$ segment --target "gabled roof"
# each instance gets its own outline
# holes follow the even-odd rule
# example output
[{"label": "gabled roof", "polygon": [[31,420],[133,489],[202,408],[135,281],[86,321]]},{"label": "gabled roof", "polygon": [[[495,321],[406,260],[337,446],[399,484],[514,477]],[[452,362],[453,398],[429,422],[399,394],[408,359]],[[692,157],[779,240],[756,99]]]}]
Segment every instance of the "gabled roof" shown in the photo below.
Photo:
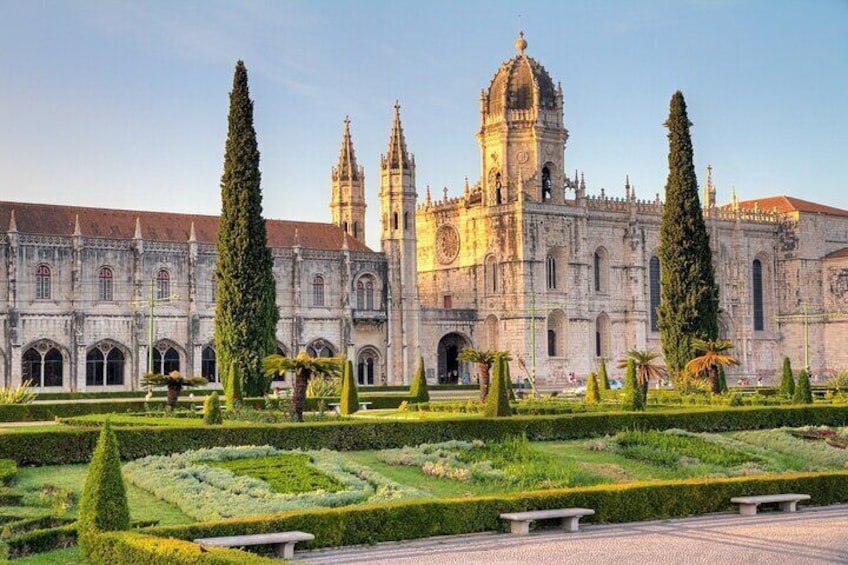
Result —
[{"label": "gabled roof", "polygon": [[830,259],[837,259],[848,258],[848,247],[841,249],[830,253],[824,257],[825,260]]},{"label": "gabled roof", "polygon": [[[802,212],[803,213],[815,213],[842,216],[848,216],[848,210],[841,209],[796,198],[788,196],[783,195],[779,196],[769,197],[742,201],[739,202],[739,207],[743,209],[750,210],[756,208],[764,212],[776,211],[782,213]],[[725,205],[728,209],[731,205]]]},{"label": "gabled roof", "polygon": [[[196,240],[201,243],[216,243],[219,217],[215,216],[111,209],[15,202],[0,202],[0,233],[8,229],[11,213],[14,209],[16,227],[20,233],[46,235],[69,236],[74,234],[77,217],[81,236],[118,239],[131,239],[135,236],[136,219],[139,223],[143,240],[170,242],[185,242],[189,240],[193,222]],[[348,248],[353,251],[370,251],[369,248],[333,224],[280,220],[265,220],[269,247],[277,248],[291,248],[297,243],[304,249],[329,250],[341,250],[346,238]]]}]

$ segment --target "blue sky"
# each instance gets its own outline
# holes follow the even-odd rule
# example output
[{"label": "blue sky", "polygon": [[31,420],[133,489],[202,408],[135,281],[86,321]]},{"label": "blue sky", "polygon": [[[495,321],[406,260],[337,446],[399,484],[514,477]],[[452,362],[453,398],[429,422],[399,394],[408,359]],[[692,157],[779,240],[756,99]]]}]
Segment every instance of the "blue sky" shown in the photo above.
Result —
[{"label": "blue sky", "polygon": [[584,170],[589,192],[622,195],[625,175],[629,174],[641,199],[662,193],[667,172],[667,137],[663,126],[672,92],[682,89],[689,108],[699,181],[704,183],[706,164],[712,163],[720,203],[729,201],[732,185],[742,199],[783,193],[848,209],[848,0],[674,0],[537,2],[430,0],[416,3],[393,1],[118,1],[0,0],[0,199],[215,214],[220,210],[219,191],[229,92],[236,59],[247,64],[261,154],[266,217],[329,222],[330,168],[336,162],[345,114],[350,115],[357,157],[365,169],[369,245],[379,248],[379,155],[386,149],[394,100],[399,99],[408,146],[416,155],[418,192],[461,194],[464,176],[473,183],[480,176],[476,133],[479,126],[479,97],[501,62],[513,56],[519,14],[529,44],[527,53],[541,62],[564,89],[565,121],[571,135],[565,153],[566,171]]}]

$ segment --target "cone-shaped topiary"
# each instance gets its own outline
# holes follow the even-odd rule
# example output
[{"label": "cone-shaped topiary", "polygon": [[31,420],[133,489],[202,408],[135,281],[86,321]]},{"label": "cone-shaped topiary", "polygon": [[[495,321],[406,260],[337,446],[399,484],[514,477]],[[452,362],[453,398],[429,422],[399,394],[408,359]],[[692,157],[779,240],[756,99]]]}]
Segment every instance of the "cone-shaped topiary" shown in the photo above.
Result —
[{"label": "cone-shaped topiary", "polygon": [[203,409],[203,420],[205,425],[219,425],[223,423],[223,418],[220,400],[217,390],[205,398]]},{"label": "cone-shaped topiary", "polygon": [[600,402],[601,398],[597,376],[594,372],[590,372],[587,378],[585,401],[588,404],[596,404]]},{"label": "cone-shaped topiary", "polygon": [[630,358],[627,363],[623,397],[622,400],[622,405],[625,410],[640,411],[645,409],[644,399],[637,379],[634,359]]},{"label": "cone-shaped topiary", "polygon": [[796,385],[793,397],[793,402],[799,404],[812,404],[813,401],[809,376],[806,369],[802,369],[799,375],[797,385]]},{"label": "cone-shaped topiary", "polygon": [[516,400],[514,385],[511,379],[511,375],[508,362],[505,362],[505,385],[507,400],[509,402],[515,402]]},{"label": "cone-shaped topiary", "polygon": [[721,394],[728,392],[728,388],[724,366],[720,365],[718,369],[719,386]]},{"label": "cone-shaped topiary", "polygon": [[510,409],[505,379],[507,362],[502,356],[497,356],[493,367],[494,371],[486,401],[485,412],[485,417],[506,417],[510,415]]},{"label": "cone-shaped topiary", "polygon": [[791,367],[791,363],[789,357],[784,357],[782,372],[782,378],[779,391],[782,397],[792,399],[795,393],[796,385]]},{"label": "cone-shaped topiary", "polygon": [[610,386],[606,366],[605,360],[602,356],[600,359],[599,357],[598,378],[598,382],[600,390],[610,390]]},{"label": "cone-shaped topiary", "polygon": [[241,375],[239,371],[238,365],[234,363],[229,367],[229,375],[224,384],[225,404],[228,410],[233,410],[239,406],[242,398],[242,392],[241,383],[242,385]]},{"label": "cone-shaped topiary", "polygon": [[353,365],[351,360],[347,360],[342,379],[342,385],[340,405],[339,410],[342,415],[349,415],[355,413],[359,408],[359,404],[357,386],[354,377]]},{"label": "cone-shaped topiary", "polygon": [[121,466],[117,440],[107,420],[101,432],[89,466],[79,507],[78,530],[80,544],[87,553],[87,539],[101,531],[128,530],[130,526],[130,517],[125,487],[121,473]]},{"label": "cone-shaped topiary", "polygon": [[423,357],[419,357],[419,362],[418,369],[411,385],[409,394],[412,402],[421,403],[425,403],[429,402],[429,392],[428,392],[424,366]]}]

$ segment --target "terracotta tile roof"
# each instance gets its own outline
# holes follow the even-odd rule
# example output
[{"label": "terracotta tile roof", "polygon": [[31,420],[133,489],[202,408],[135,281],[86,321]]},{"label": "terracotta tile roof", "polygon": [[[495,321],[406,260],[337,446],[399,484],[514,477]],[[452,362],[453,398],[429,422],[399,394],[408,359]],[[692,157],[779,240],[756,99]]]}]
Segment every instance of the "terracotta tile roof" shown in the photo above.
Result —
[{"label": "terracotta tile roof", "polygon": [[823,258],[825,259],[835,259],[848,258],[848,247],[830,253]]},{"label": "terracotta tile roof", "polygon": [[[756,206],[760,211],[767,212],[775,210],[781,213],[801,212],[806,213],[817,213],[841,216],[848,216],[848,210],[845,210],[808,201],[783,195],[742,201],[738,202],[741,209],[752,209]],[[724,208],[730,208],[732,205],[725,205]]]},{"label": "terracotta tile roof", "polygon": [[[185,242],[189,240],[191,225],[193,221],[197,241],[203,243],[215,243],[217,238],[218,216],[183,214],[164,212],[138,211],[13,202],[0,202],[0,233],[8,229],[11,212],[14,209],[17,229],[20,233],[69,236],[74,233],[75,217],[79,216],[80,232],[85,237],[96,237],[120,239],[132,239],[135,233],[136,219],[140,220],[142,236],[144,240],[171,242]],[[346,237],[349,250],[355,251],[370,251],[370,249],[334,225],[321,223],[280,220],[266,220],[268,242],[270,247],[285,248],[295,246],[295,232],[301,247],[306,249],[329,250],[340,250]]]}]

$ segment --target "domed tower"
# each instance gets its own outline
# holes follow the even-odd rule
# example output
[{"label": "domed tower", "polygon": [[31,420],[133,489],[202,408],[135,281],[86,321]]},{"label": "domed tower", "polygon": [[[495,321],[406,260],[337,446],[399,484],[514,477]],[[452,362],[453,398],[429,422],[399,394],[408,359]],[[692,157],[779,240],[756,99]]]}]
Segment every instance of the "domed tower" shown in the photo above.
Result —
[{"label": "domed tower", "polygon": [[522,199],[538,202],[564,203],[564,187],[565,183],[563,156],[568,133],[563,124],[563,100],[561,84],[555,86],[548,73],[540,63],[525,54],[527,42],[522,31],[515,43],[518,54],[500,66],[490,84],[489,89],[481,91],[481,128],[478,135],[481,151],[483,198],[486,205],[493,206]]}]

